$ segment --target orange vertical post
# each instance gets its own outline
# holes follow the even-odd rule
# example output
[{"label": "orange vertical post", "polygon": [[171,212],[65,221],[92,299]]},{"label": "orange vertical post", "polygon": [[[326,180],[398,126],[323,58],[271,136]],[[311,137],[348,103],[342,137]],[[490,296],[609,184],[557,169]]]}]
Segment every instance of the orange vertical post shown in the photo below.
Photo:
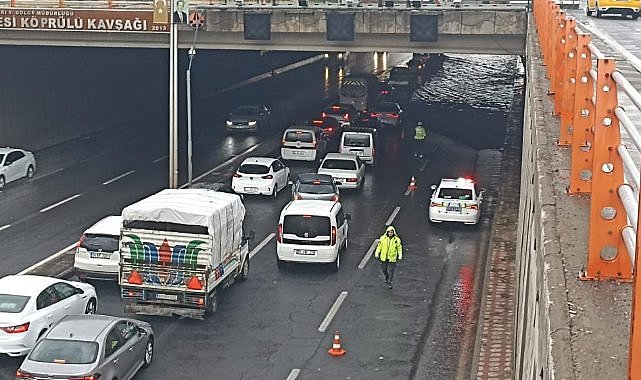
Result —
[{"label": "orange vertical post", "polygon": [[627,217],[624,208],[617,191],[620,186],[624,184],[623,163],[616,149],[621,142],[619,121],[615,115],[614,110],[618,105],[616,84],[611,75],[615,68],[614,58],[605,58],[597,60],[596,99],[594,129],[594,156],[589,228],[588,259],[586,269],[582,275],[581,279],[598,280],[617,279],[615,280],[632,280],[632,271],[631,262],[621,234],[622,229],[627,225]]},{"label": "orange vertical post", "polygon": [[[628,359],[628,380],[637,380],[641,379],[641,280],[637,274],[641,269],[640,257],[641,251],[641,228],[637,228],[636,235],[635,257],[633,273],[635,274],[633,279],[632,294],[632,300]],[[641,218],[641,196],[640,196],[637,216]]]},{"label": "orange vertical post", "polygon": [[59,7],[62,8],[64,7],[64,0],[59,0]]},{"label": "orange vertical post", "polygon": [[588,45],[591,40],[591,35],[582,33],[576,35],[576,80],[574,102],[572,106],[574,114],[572,124],[571,164],[570,183],[568,189],[569,194],[590,193],[592,188],[592,180],[594,136],[593,131],[595,116],[595,109],[592,100],[595,84],[589,72],[592,67],[592,56]]},{"label": "orange vertical post", "polygon": [[16,0],[11,0],[10,3],[10,7],[16,7]]},{"label": "orange vertical post", "polygon": [[557,45],[556,58],[556,74],[553,79],[555,83],[554,92],[555,92],[554,113],[560,117],[561,116],[564,90],[566,86],[566,78],[564,78],[567,59],[567,46],[568,33],[567,26],[569,20],[564,10],[559,16],[558,33],[556,44]]},{"label": "orange vertical post", "polygon": [[574,110],[574,102],[576,82],[576,33],[575,29],[576,25],[576,19],[568,17],[565,21],[563,49],[562,54],[562,66],[560,67],[558,79],[559,83],[559,91],[557,91],[558,99],[558,110],[561,120],[560,124],[561,128],[558,142],[558,145],[565,146],[571,145],[572,141]]},{"label": "orange vertical post", "polygon": [[560,84],[558,80],[560,72],[562,68],[562,55],[564,48],[562,44],[565,21],[565,11],[557,10],[554,14],[554,21],[552,27],[551,51],[552,51],[550,74],[550,93],[554,95],[554,105],[553,114],[559,116],[559,101]]},{"label": "orange vertical post", "polygon": [[113,8],[113,4],[112,0],[108,0],[108,8],[111,8],[109,9]]}]

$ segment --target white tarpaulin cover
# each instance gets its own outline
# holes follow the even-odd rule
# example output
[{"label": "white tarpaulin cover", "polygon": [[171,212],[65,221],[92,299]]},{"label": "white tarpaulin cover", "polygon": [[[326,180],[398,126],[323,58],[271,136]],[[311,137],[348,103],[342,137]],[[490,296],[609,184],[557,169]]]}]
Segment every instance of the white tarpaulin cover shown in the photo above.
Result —
[{"label": "white tarpaulin cover", "polygon": [[213,239],[212,253],[218,261],[237,249],[242,242],[242,225],[245,214],[245,208],[240,197],[236,195],[204,189],[165,189],[124,208],[122,212],[123,225],[133,221],[149,221],[201,226],[207,227],[209,234]]}]

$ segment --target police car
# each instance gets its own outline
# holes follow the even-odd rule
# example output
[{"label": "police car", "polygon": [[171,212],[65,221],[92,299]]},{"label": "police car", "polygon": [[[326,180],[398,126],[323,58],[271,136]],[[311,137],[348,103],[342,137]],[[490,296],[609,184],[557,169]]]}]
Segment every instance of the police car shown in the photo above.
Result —
[{"label": "police car", "polygon": [[467,224],[476,224],[479,220],[481,212],[480,208],[483,198],[484,188],[477,192],[475,184],[473,180],[466,178],[443,178],[439,185],[431,185],[433,191],[429,205],[429,220],[432,222],[461,222]]}]

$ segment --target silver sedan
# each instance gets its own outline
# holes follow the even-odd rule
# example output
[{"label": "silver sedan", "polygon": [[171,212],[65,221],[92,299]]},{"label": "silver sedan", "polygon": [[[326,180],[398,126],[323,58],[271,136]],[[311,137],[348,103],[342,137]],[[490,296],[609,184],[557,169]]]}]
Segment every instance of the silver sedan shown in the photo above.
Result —
[{"label": "silver sedan", "polygon": [[74,315],[65,317],[42,337],[22,364],[16,374],[16,379],[75,378],[118,379],[125,380],[133,378],[140,368],[148,367],[152,362],[154,350],[154,333],[149,323],[138,320],[100,315]]},{"label": "silver sedan", "polygon": [[31,152],[25,150],[7,147],[0,148],[0,191],[4,189],[5,185],[9,183],[24,177],[31,178],[35,175],[36,164],[34,156]]}]

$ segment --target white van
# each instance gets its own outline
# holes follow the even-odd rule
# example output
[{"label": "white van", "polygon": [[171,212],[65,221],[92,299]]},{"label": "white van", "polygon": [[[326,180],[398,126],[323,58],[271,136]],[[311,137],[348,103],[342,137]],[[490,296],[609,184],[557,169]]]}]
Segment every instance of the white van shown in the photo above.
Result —
[{"label": "white van", "polygon": [[333,271],[338,271],[340,264],[340,251],[347,246],[348,238],[348,221],[351,217],[345,213],[340,202],[331,202],[320,200],[296,200],[288,203],[282,211],[279,220],[277,242],[277,263],[280,270],[284,262],[319,263],[331,263]]},{"label": "white van", "polygon": [[363,129],[361,130],[348,130],[343,132],[341,136],[339,148],[339,153],[357,155],[363,162],[374,165],[376,160],[376,153],[375,144],[376,146],[375,132],[371,130]]},{"label": "white van", "polygon": [[93,279],[118,279],[120,258],[119,251],[119,240],[122,223],[122,216],[107,216],[96,223],[84,232],[77,245],[74,261],[74,269],[79,278],[83,280],[88,278]]},{"label": "white van", "polygon": [[324,137],[324,134],[321,128],[313,126],[293,126],[285,130],[282,139],[281,156],[283,160],[319,161],[323,158],[327,150],[327,143]]}]

